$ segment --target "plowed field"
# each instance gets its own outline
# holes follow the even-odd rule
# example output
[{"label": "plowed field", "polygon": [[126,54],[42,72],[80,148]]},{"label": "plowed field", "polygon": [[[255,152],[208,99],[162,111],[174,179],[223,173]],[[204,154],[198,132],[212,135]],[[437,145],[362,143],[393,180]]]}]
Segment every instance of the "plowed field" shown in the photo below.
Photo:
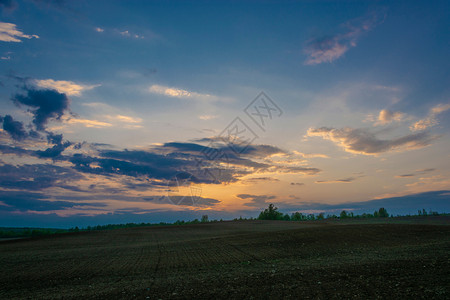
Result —
[{"label": "plowed field", "polygon": [[129,228],[125,229],[64,234],[28,239],[0,242],[0,299],[27,298],[54,298],[77,299],[83,298],[192,299],[329,299],[335,298],[378,299],[450,299],[450,225],[402,224],[360,224],[340,225],[323,222],[303,223],[276,221],[245,221],[241,222],[224,222],[177,226]]}]

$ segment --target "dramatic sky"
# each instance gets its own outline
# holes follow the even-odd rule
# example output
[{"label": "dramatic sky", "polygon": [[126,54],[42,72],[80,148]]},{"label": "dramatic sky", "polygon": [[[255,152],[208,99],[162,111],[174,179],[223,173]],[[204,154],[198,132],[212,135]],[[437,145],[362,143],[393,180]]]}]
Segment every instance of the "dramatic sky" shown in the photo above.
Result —
[{"label": "dramatic sky", "polygon": [[125,222],[155,222],[197,218],[204,214],[216,219],[254,216],[271,202],[285,212],[331,213],[343,209],[361,212],[384,206],[392,213],[413,213],[422,208],[450,212],[450,1],[128,1],[0,0],[0,226],[67,226]]}]

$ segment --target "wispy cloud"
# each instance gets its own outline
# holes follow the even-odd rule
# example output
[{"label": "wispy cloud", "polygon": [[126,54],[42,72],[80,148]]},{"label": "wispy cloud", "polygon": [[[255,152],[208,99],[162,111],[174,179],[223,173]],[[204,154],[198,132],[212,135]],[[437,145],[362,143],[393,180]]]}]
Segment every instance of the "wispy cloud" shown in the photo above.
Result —
[{"label": "wispy cloud", "polygon": [[416,176],[416,174],[404,174],[395,176],[397,178],[407,178]]},{"label": "wispy cloud", "polygon": [[34,84],[38,87],[46,89],[53,89],[59,92],[59,93],[63,93],[69,96],[81,96],[81,93],[87,90],[90,90],[101,85],[97,84],[98,85],[89,85],[81,84],[70,81],[49,79],[39,80],[35,79],[37,80],[33,80]]},{"label": "wispy cloud", "polygon": [[4,53],[4,55],[0,56],[0,59],[3,60],[10,60],[11,58],[11,54],[14,52],[8,52]]},{"label": "wispy cloud", "polygon": [[113,126],[113,124],[106,122],[95,120],[84,119],[78,118],[69,118],[65,120],[66,125],[67,124],[71,124],[71,125],[75,124],[79,124],[89,128],[102,128],[109,127]]},{"label": "wispy cloud", "polygon": [[104,29],[99,27],[95,27],[94,29],[95,31],[100,33],[104,32]]},{"label": "wispy cloud", "polygon": [[119,34],[125,37],[129,37],[139,39],[144,39],[144,36],[142,35],[137,34],[129,31],[130,30],[126,30],[122,31],[119,31]]},{"label": "wispy cloud", "polygon": [[0,22],[0,41],[9,42],[22,42],[22,38],[28,39],[35,38],[39,38],[39,36],[37,35],[28,35],[19,30],[16,25],[12,23],[8,23]]},{"label": "wispy cloud", "polygon": [[348,128],[338,129],[326,127],[322,127],[320,128],[309,128],[306,136],[311,137],[315,136],[332,141],[343,148],[348,152],[369,155],[374,155],[395,150],[399,151],[403,151],[421,148],[430,145],[431,141],[437,137],[431,135],[427,132],[423,132],[411,134],[396,138],[388,139],[380,139],[373,133],[366,129],[358,129]]},{"label": "wispy cloud", "polygon": [[219,117],[216,115],[200,115],[198,118],[202,120],[209,120],[214,119]]},{"label": "wispy cloud", "polygon": [[324,63],[331,63],[342,56],[351,48],[356,46],[359,38],[365,33],[371,30],[383,21],[385,17],[384,12],[375,11],[365,16],[352,20],[341,25],[344,29],[342,31],[334,35],[315,38],[309,41],[304,50],[305,54],[307,54],[307,58],[304,63],[307,65],[314,65]]},{"label": "wispy cloud", "polygon": [[440,104],[436,106],[432,108],[431,108],[426,118],[419,120],[409,127],[413,131],[421,131],[434,126],[438,124],[439,123],[437,117],[438,115],[443,113],[450,109],[450,104]]},{"label": "wispy cloud", "polygon": [[212,95],[208,94],[204,94],[190,91],[178,88],[165,86],[161,85],[153,85],[149,87],[148,91],[152,93],[159,94],[171,97],[180,98],[198,98],[208,100],[214,100],[216,97]]},{"label": "wispy cloud", "polygon": [[356,179],[357,178],[351,177],[346,178],[333,180],[323,180],[315,181],[315,183],[350,183]]},{"label": "wispy cloud", "polygon": [[[403,174],[395,176],[397,178],[408,178],[416,176],[420,174],[425,174],[426,173],[435,171],[437,169],[431,168],[425,168],[427,169],[422,169],[416,170],[417,173],[413,173]],[[419,174],[417,174],[418,172]]]}]

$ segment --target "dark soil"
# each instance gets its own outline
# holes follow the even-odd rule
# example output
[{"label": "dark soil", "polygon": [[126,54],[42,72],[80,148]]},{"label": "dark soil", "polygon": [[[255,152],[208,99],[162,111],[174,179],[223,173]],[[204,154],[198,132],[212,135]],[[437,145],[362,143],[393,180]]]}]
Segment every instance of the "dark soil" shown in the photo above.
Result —
[{"label": "dark soil", "polygon": [[[25,298],[52,298],[77,299],[81,298],[192,299],[379,299],[450,299],[450,225],[402,224],[354,224],[346,225],[323,222],[300,223],[277,221],[246,221],[242,222],[226,222],[179,226],[130,228],[115,230],[62,234],[29,239],[0,242],[0,299]],[[449,224],[448,218],[444,223]]]}]

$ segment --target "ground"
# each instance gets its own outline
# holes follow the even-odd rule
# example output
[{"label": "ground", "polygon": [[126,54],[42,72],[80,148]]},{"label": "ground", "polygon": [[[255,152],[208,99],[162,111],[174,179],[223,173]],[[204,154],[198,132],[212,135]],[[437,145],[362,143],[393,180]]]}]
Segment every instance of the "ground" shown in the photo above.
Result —
[{"label": "ground", "polygon": [[328,222],[244,221],[210,223],[191,225],[129,228],[125,229],[59,234],[36,238],[0,242],[0,299],[29,298],[54,298],[77,299],[82,298],[193,299],[334,299],[419,299],[450,299],[450,219],[446,217],[436,217],[429,223],[430,217],[409,220],[366,222],[362,221]]}]

